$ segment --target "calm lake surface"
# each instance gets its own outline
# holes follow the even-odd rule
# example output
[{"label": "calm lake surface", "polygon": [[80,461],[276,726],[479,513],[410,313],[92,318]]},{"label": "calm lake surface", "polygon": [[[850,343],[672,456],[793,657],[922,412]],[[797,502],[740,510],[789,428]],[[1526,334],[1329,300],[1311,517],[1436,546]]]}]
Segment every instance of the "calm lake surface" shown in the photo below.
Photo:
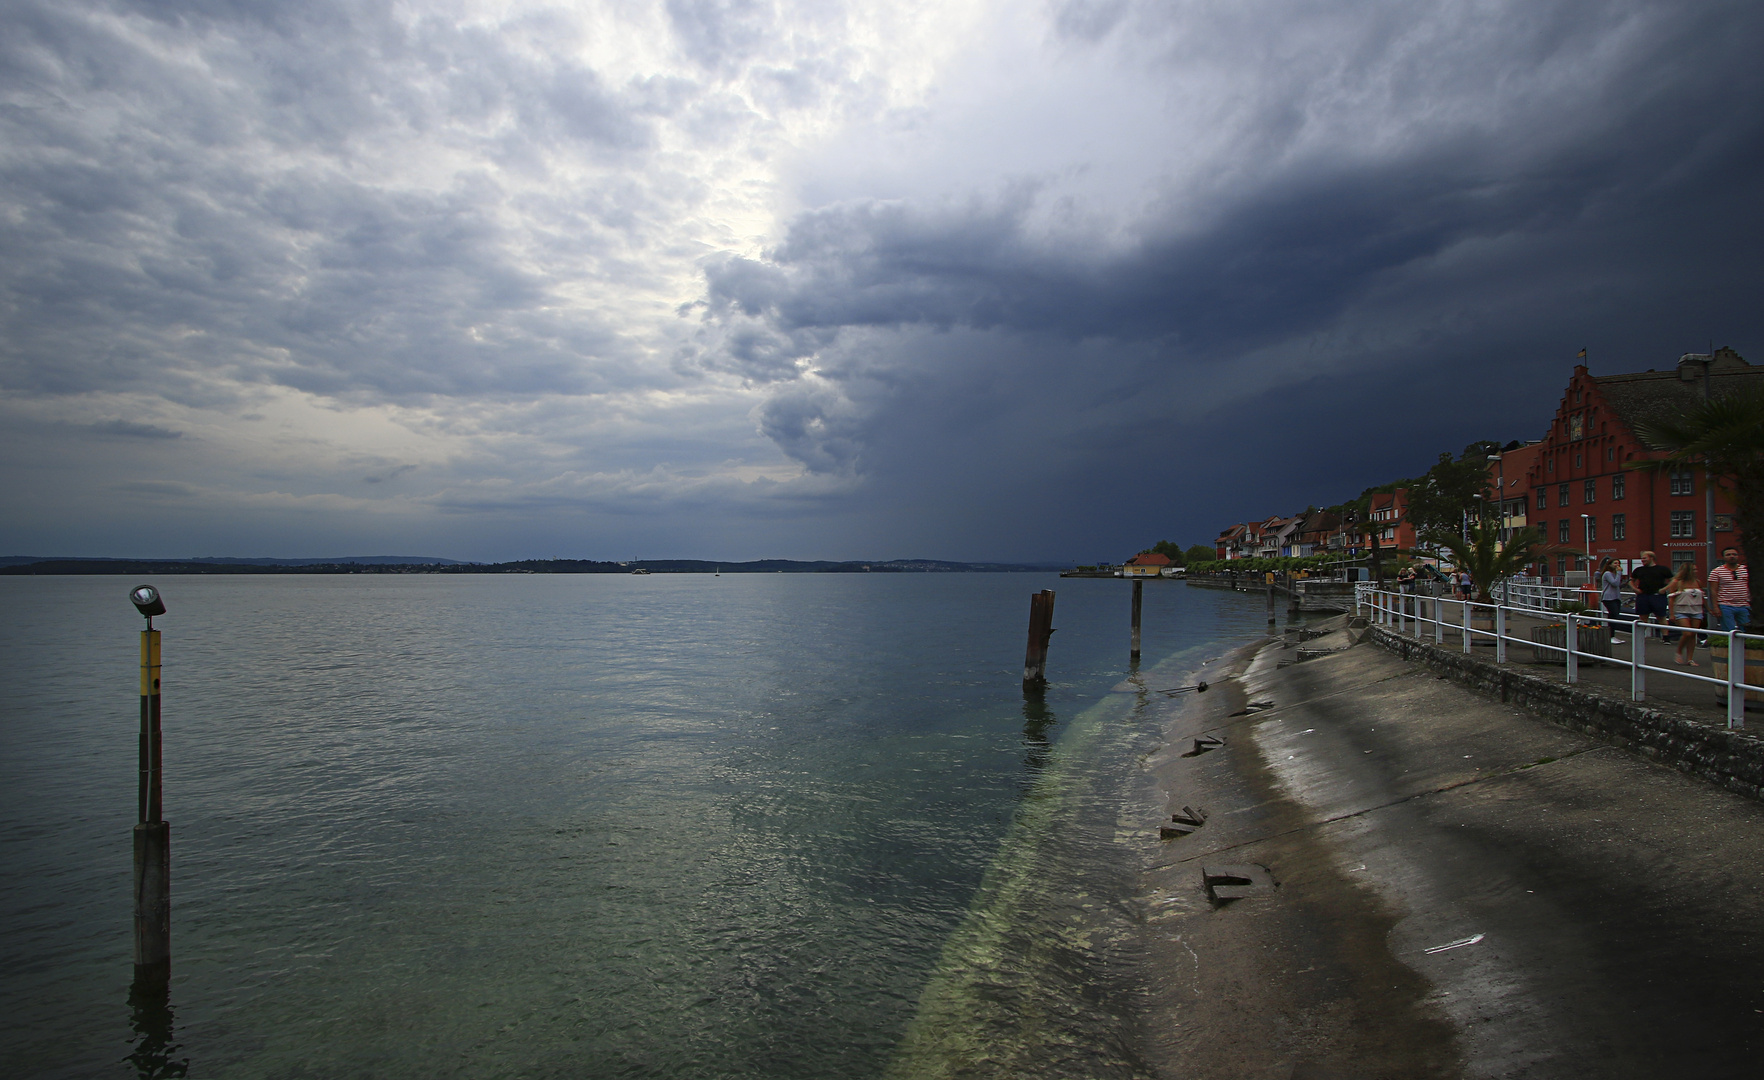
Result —
[{"label": "calm lake surface", "polygon": [[[135,817],[138,618],[120,577],[0,577],[9,688],[0,705],[1,994],[9,1076],[826,1078],[912,1075],[929,1055],[991,1054],[1022,1036],[1003,1003],[1034,1001],[1059,1042],[1079,1054],[1116,1036],[1107,941],[1049,955],[1027,946],[1077,919],[1058,903],[1130,887],[1114,828],[1125,776],[1154,733],[1140,695],[1109,692],[1127,675],[1128,583],[1026,574],[163,577],[165,805],[172,826],[173,970],[168,1013],[130,1005],[130,830]],[[1145,586],[1145,668],[1172,678],[1262,629],[1260,599],[1154,581]],[[1025,701],[1020,679],[1029,594],[1059,591],[1045,699]],[[1029,1074],[1062,1075],[1058,1057],[1018,1044]]]}]

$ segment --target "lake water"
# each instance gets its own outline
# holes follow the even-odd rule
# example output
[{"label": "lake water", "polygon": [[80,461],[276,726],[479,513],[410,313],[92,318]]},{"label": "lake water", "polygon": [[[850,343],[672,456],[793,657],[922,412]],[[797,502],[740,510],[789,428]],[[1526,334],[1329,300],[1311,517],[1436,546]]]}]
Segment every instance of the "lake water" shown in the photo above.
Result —
[{"label": "lake water", "polygon": [[[130,830],[135,816],[138,619],[119,577],[0,578],[9,689],[0,706],[0,926],[8,1076],[825,1078],[956,1073],[1062,1076],[1081,1058],[1092,1075],[1131,1075],[1129,928],[1109,896],[1133,886],[1115,826],[1131,762],[1155,735],[1141,695],[1109,692],[1126,675],[1128,584],[1027,574],[789,575],[164,577],[165,817],[172,823],[173,971],[168,1012],[130,999]],[[1262,628],[1259,599],[1154,581],[1145,587],[1145,666],[1170,679]],[[1045,697],[1025,699],[1020,672],[1030,593],[1059,591]]]}]

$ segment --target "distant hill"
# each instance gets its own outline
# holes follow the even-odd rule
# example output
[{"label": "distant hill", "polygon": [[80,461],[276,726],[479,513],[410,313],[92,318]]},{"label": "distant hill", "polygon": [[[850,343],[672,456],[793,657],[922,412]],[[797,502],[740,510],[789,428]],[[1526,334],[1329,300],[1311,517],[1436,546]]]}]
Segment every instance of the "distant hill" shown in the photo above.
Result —
[{"label": "distant hill", "polygon": [[196,557],[187,559],[153,560],[86,557],[0,556],[0,567],[47,563],[162,563],[280,567],[297,567],[317,565],[470,565],[459,561],[434,557],[400,556],[367,556],[300,559],[214,557]]},{"label": "distant hill", "polygon": [[471,565],[460,561],[433,557],[382,555],[375,556],[340,557],[303,559],[204,557],[182,561],[199,563],[298,566],[329,565]]},{"label": "distant hill", "polygon": [[0,557],[0,575],[360,574],[367,573],[495,574],[500,573],[629,574],[640,569],[655,574],[684,573],[852,573],[1045,572],[1062,569],[1064,564],[965,563],[939,560],[831,561],[764,560],[741,562],[718,562],[710,560],[642,560],[626,562],[555,559],[484,564],[406,556],[378,556],[320,560],[221,558],[217,557],[177,560],[13,557]]}]

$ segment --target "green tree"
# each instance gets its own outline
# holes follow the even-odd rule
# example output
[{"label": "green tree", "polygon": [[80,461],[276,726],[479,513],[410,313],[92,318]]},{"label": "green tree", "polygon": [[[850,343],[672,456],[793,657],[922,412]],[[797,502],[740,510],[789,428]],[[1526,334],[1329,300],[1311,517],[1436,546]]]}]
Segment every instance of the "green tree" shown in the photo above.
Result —
[{"label": "green tree", "polygon": [[1471,443],[1455,461],[1450,453],[1441,453],[1435,465],[1409,488],[1407,518],[1417,532],[1459,530],[1466,512],[1480,517],[1477,495],[1485,495],[1489,486],[1487,456],[1499,445],[1487,440]]},{"label": "green tree", "polygon": [[1702,465],[1710,481],[1727,490],[1735,505],[1739,544],[1749,559],[1756,558],[1764,539],[1764,382],[1753,380],[1754,385],[1715,396],[1671,420],[1636,424],[1637,437],[1652,448],[1669,454],[1664,460],[1627,463],[1628,468],[1656,469],[1682,463]]},{"label": "green tree", "polygon": [[1163,540],[1156,543],[1150,550],[1153,552],[1167,556],[1175,563],[1180,564],[1184,561],[1183,556],[1183,551],[1179,545],[1171,541]]},{"label": "green tree", "polygon": [[1450,552],[1454,564],[1470,574],[1478,602],[1489,602],[1493,588],[1502,581],[1519,573],[1528,565],[1559,553],[1570,553],[1572,549],[1546,542],[1540,528],[1529,526],[1515,530],[1503,545],[1500,538],[1501,526],[1495,521],[1479,522],[1470,524],[1467,537],[1457,529],[1431,531],[1422,535],[1420,540]]},{"label": "green tree", "polygon": [[1183,554],[1184,565],[1213,561],[1217,559],[1217,551],[1214,546],[1202,544],[1189,546]]}]

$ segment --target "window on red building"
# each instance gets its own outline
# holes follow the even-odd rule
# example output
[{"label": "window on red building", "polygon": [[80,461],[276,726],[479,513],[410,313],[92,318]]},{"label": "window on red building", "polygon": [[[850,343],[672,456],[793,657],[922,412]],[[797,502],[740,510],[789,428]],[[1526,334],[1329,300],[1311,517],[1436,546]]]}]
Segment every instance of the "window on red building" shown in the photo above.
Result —
[{"label": "window on red building", "polygon": [[1571,524],[1569,519],[1563,519],[1558,522],[1558,542],[1563,544],[1570,542],[1570,532]]},{"label": "window on red building", "polygon": [[1537,509],[1542,510],[1547,508],[1547,489],[1539,488],[1536,493],[1537,499]]},{"label": "window on red building", "polygon": [[1675,510],[1670,512],[1670,535],[1674,538],[1695,538],[1695,512],[1690,510]]},{"label": "window on red building", "polygon": [[1620,473],[1613,476],[1611,480],[1611,498],[1614,500],[1621,500],[1625,498],[1626,488],[1626,477]]},{"label": "window on red building", "polygon": [[1559,485],[1558,494],[1558,506],[1565,507],[1570,505],[1570,484],[1564,483]]},{"label": "window on red building", "polygon": [[1612,541],[1621,541],[1626,539],[1626,514],[1619,513],[1612,515],[1611,526]]},{"label": "window on red building", "polygon": [[1597,519],[1593,517],[1588,517],[1583,519],[1585,523],[1584,528],[1585,533],[1584,540],[1589,547],[1598,540],[1598,534]]},{"label": "window on red building", "polygon": [[1694,494],[1694,486],[1692,474],[1689,469],[1675,468],[1669,471],[1669,494],[1674,496]]},{"label": "window on red building", "polygon": [[1589,504],[1596,502],[1596,492],[1597,484],[1595,479],[1586,479],[1583,485],[1583,502]]}]

